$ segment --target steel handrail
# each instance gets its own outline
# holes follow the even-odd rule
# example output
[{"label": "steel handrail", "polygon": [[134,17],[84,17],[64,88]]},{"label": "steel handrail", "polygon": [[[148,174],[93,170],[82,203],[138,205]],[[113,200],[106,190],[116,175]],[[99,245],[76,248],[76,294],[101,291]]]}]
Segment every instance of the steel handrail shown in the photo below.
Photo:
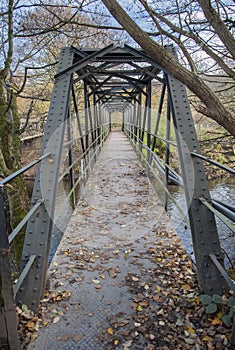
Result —
[{"label": "steel handrail", "polygon": [[44,159],[50,156],[51,154],[52,153],[48,153],[35,160],[27,165],[16,171],[0,181],[0,186],[2,186],[8,183],[13,180],[18,176],[22,174],[40,162]]}]

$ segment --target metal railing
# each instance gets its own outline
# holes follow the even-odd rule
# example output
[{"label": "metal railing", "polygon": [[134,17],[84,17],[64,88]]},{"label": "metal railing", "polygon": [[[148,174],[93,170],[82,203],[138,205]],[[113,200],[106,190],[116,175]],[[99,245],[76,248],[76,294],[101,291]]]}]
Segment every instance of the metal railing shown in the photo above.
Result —
[{"label": "metal railing", "polygon": [[6,186],[12,181],[23,174],[28,170],[50,156],[50,152],[37,159],[0,181],[0,289],[0,332],[1,336],[0,347],[9,346],[10,349],[19,349],[19,345],[17,333],[17,322],[15,306],[15,297],[19,289],[30,269],[36,257],[35,255],[31,255],[28,262],[18,278],[17,284],[13,285],[11,266],[11,245],[14,239],[18,234],[37,209],[43,202],[43,199],[39,200],[30,210],[27,214],[12,232],[7,236],[7,228],[5,212],[5,208]]},{"label": "metal railing", "polygon": [[[146,173],[150,176],[154,176],[165,191],[165,207],[167,210],[167,200],[170,198],[183,218],[191,227],[191,232],[194,231],[195,220],[200,221],[201,219],[198,215],[199,208],[202,206],[224,223],[234,235],[235,233],[235,206],[216,200],[211,199],[209,195],[205,193],[206,187],[205,182],[196,198],[193,186],[198,186],[197,177],[201,174],[195,173],[194,185],[190,188],[187,178],[183,178],[182,173],[188,170],[182,169],[185,165],[181,163],[181,174],[177,173],[170,164],[170,144],[176,151],[180,141],[176,138],[176,142],[171,141],[169,132],[170,124],[166,127],[166,138],[158,136],[157,133],[153,132],[138,120],[138,116],[134,113],[139,109],[130,104],[127,111],[125,112],[123,130],[130,141],[135,152],[146,169]],[[208,223],[204,222],[209,228],[209,234],[205,235],[201,238],[200,253],[198,251],[198,246],[195,246],[195,240],[197,232],[194,235],[194,250],[199,280],[204,280],[200,287],[205,294],[215,294],[216,291],[210,287],[210,278],[212,275],[217,284],[223,278],[223,282],[219,288],[218,293],[222,295],[224,290],[230,290],[235,294],[235,284],[228,274],[224,267],[223,260],[216,247],[220,246],[219,237],[215,242],[215,248],[210,244],[211,238],[211,233],[215,232],[215,227],[210,225],[211,219],[208,218]],[[233,176],[235,175],[235,170],[200,154],[200,149],[196,151],[190,151],[190,144],[185,151],[190,159],[189,166],[194,169],[193,164],[200,161],[207,162],[216,166]],[[173,184],[181,187],[187,195],[192,190],[191,198],[187,200],[188,210],[188,216],[184,213],[175,200],[169,189],[169,184]],[[158,138],[164,145],[163,157],[155,153],[155,146]],[[200,255],[207,259],[206,269],[203,272],[199,264]],[[235,321],[231,337],[231,344],[235,344]],[[168,103],[169,110],[165,114],[174,114],[174,112]],[[205,171],[201,165],[200,172]],[[208,283],[208,289],[205,288],[205,283]],[[206,274],[209,278],[204,278],[203,274]],[[207,246],[211,245],[209,249],[203,247]],[[179,134],[179,129],[174,131]],[[192,139],[196,138],[195,132]],[[179,153],[178,158],[183,157]],[[203,229],[199,226],[198,231]],[[188,176],[192,176],[189,171]]]},{"label": "metal railing", "polygon": [[[40,209],[48,209],[45,205],[46,199],[41,191],[37,199],[32,196],[32,202],[30,210],[16,227],[8,235],[7,230],[5,211],[5,204],[7,200],[6,189],[9,183],[17,177],[22,175],[28,170],[38,164],[39,165],[38,172],[40,171],[40,166],[46,159],[48,164],[53,163],[53,154],[54,150],[52,146],[51,152],[48,152],[32,162],[0,181],[0,297],[1,306],[0,311],[0,348],[8,348],[12,350],[16,350],[20,349],[18,338],[17,330],[16,303],[22,304],[17,298],[23,291],[22,287],[29,276],[31,280],[37,279],[38,271],[36,267],[38,264],[39,258],[43,253],[43,244],[40,249],[33,250],[27,257],[27,261],[20,270],[19,276],[15,282],[12,277],[11,255],[11,247],[14,240],[26,225],[38,215]],[[73,207],[76,203],[76,188],[85,184],[94,163],[104,143],[108,136],[110,129],[109,119],[104,117],[100,125],[84,132],[78,137],[71,139],[64,143],[62,148],[67,150],[68,166],[58,178],[58,183],[68,176],[70,180],[70,188],[68,194],[68,198],[70,198]],[[79,144],[82,151],[76,154],[76,158],[73,161],[74,144]],[[46,271],[49,263],[45,263],[42,269],[42,275],[46,277]],[[88,141],[85,148],[81,146],[84,139]],[[50,239],[51,235],[49,235],[49,239],[44,243],[50,247]],[[32,299],[23,299],[28,306]],[[40,299],[42,291],[38,289],[38,293],[37,298]],[[25,240],[25,245],[29,244],[26,233]],[[35,291],[29,295],[35,297]],[[49,229],[52,230],[52,225]],[[24,256],[24,250],[22,256]]]}]

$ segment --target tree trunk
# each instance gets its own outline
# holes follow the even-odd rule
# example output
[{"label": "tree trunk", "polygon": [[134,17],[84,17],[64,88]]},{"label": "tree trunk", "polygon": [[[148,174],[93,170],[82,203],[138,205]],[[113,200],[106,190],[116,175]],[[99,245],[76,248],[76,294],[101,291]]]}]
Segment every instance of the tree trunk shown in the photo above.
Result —
[{"label": "tree trunk", "polygon": [[165,71],[171,74],[189,88],[206,106],[207,115],[211,118],[216,121],[226,129],[235,137],[235,116],[230,113],[209,87],[198,75],[193,72],[189,71],[176,60],[172,56],[167,50],[166,48],[160,45],[149,37],[149,35],[140,28],[121,7],[116,0],[102,0],[105,5],[114,17],[149,56],[157,63],[162,66]]},{"label": "tree trunk", "polygon": [[[17,170],[19,167],[20,141],[19,135],[16,133],[19,129],[19,119],[17,111],[16,97],[13,93],[8,104],[6,91],[4,88],[4,80],[2,76],[0,76],[0,126],[1,124],[0,133],[0,173],[5,177]],[[28,196],[24,185],[22,177],[17,177],[15,180],[11,181],[10,185],[7,190],[7,196],[10,213],[6,213],[10,216],[10,222],[11,228],[7,228],[10,231],[15,228],[25,215],[29,206]],[[20,262],[24,239],[24,231],[22,230],[17,236],[14,241],[14,248],[17,266]]]}]

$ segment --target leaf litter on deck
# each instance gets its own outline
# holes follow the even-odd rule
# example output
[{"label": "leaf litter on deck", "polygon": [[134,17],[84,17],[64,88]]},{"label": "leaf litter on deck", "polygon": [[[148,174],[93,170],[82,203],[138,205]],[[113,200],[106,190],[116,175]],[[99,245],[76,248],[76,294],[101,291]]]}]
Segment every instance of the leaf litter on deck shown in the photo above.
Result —
[{"label": "leaf litter on deck", "polygon": [[[142,349],[151,350],[160,349],[164,350],[171,349],[193,349],[197,350],[204,349],[233,349],[229,344],[231,327],[226,327],[208,316],[205,311],[206,307],[200,303],[199,297],[200,293],[193,265],[181,245],[180,239],[175,235],[167,232],[162,228],[157,228],[155,234],[155,241],[149,245],[148,239],[143,239],[141,243],[141,249],[135,250],[134,245],[130,245],[128,263],[132,266],[137,266],[139,272],[132,273],[131,269],[122,279],[122,283],[117,287],[127,286],[131,298],[129,310],[124,309],[117,314],[107,314],[108,327],[100,328],[97,338],[97,349]],[[125,254],[125,249],[102,251],[98,249],[81,248],[78,252],[71,249],[70,254],[63,252],[69,259],[73,273],[62,277],[68,280],[68,285],[76,283],[78,287],[82,280],[74,281],[73,274],[84,270],[92,272],[97,271],[100,279],[91,279],[90,283],[96,288],[104,283],[108,276],[114,281],[122,269],[121,262]],[[41,317],[37,317],[24,307],[22,311],[18,308],[21,321],[20,326],[20,333],[36,339],[39,327],[47,327],[51,324],[60,322],[60,318],[67,313],[66,303],[70,298],[71,294],[70,290],[62,290],[65,282],[58,282],[59,272],[56,266],[57,282],[54,289],[48,291],[41,303]],[[65,341],[72,339],[79,343],[83,336],[71,334],[60,340]],[[120,266],[108,267],[107,262],[115,257],[115,264],[120,259]],[[145,267],[145,260],[152,263],[149,268]],[[90,313],[89,317],[93,317],[95,313]]]}]

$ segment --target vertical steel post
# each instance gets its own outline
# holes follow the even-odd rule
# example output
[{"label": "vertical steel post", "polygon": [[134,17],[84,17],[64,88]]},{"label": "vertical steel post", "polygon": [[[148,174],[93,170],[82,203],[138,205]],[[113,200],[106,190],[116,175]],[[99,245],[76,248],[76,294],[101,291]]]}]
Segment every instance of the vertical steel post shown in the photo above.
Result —
[{"label": "vertical steel post", "polygon": [[99,100],[98,105],[97,118],[98,134],[98,144],[102,143],[101,142],[102,127],[101,124],[101,104]]},{"label": "vertical steel post", "polygon": [[[42,161],[37,169],[34,187],[32,197],[32,206],[39,200],[43,199],[44,201],[30,218],[27,225],[21,265],[21,272],[32,254],[37,256],[16,297],[19,304],[27,304],[28,308],[34,311],[38,310],[40,299],[44,294],[49,258],[50,244],[53,222],[56,196],[64,137],[65,129],[65,122],[67,117],[71,86],[72,84],[72,74],[66,73],[65,75],[58,77],[55,81],[48,115],[45,127],[41,150],[41,155],[50,152],[51,156]],[[63,48],[61,52],[57,70],[58,73],[63,71],[72,65],[74,56],[73,51],[69,48]]]},{"label": "vertical steel post", "polygon": [[101,134],[101,147],[103,147],[103,140],[105,128],[104,121],[105,123],[105,115],[106,111],[104,106],[102,105],[101,104],[100,113],[100,120],[101,132],[100,136]]},{"label": "vertical steel post", "polygon": [[[170,145],[167,141],[165,151],[165,180],[165,187],[168,188],[169,178],[169,163],[170,149]],[[170,130],[171,114],[169,97],[168,96],[167,107],[167,116],[166,135],[166,140],[169,141],[170,139]],[[168,196],[168,195],[167,191],[164,191],[165,195],[165,210],[167,210]]]},{"label": "vertical steel post", "polygon": [[142,96],[141,91],[138,96],[138,129],[139,131],[138,138],[141,139],[141,125],[142,121],[141,123],[142,117]]},{"label": "vertical steel post", "polygon": [[133,126],[132,121],[132,105],[133,104],[129,103],[128,108],[128,122],[129,126],[128,124],[129,130],[129,135],[131,141],[132,138],[132,124]]},{"label": "vertical steel post", "polygon": [[81,140],[81,145],[83,153],[85,153],[85,148],[83,136],[83,133],[81,125],[79,113],[78,106],[77,102],[76,97],[75,91],[73,85],[72,88],[72,93],[74,108],[76,116],[77,124]]},{"label": "vertical steel post", "polygon": [[126,131],[125,130],[125,111],[123,108],[122,115],[122,132]]},{"label": "vertical steel post", "polygon": [[112,129],[111,116],[111,111],[109,111],[109,129],[110,133]]},{"label": "vertical steel post", "polygon": [[4,203],[4,199],[3,186],[0,186],[0,349],[20,350],[17,329],[17,321],[13,290],[12,283],[10,261],[10,248],[7,235],[6,228],[6,223]]},{"label": "vertical steel post", "polygon": [[210,194],[202,160],[191,155],[191,152],[201,153],[192,116],[185,86],[179,81],[168,73],[168,89],[170,96],[172,111],[172,115],[175,128],[183,180],[192,236],[198,275],[199,284],[204,293],[211,295],[216,293],[221,294],[228,288],[227,284],[211,260],[210,255],[213,252],[223,266],[223,256],[217,231],[214,215],[207,207],[203,205],[199,199],[201,197],[205,198],[208,202],[211,202]]},{"label": "vertical steel post", "polygon": [[94,141],[95,139],[94,135],[94,131],[92,117],[91,109],[90,100],[90,96],[87,91],[87,101],[88,113],[90,125],[91,138],[92,138],[93,147],[95,147]]},{"label": "vertical steel post", "polygon": [[138,98],[138,143],[139,141],[138,148],[138,156],[141,161],[142,146],[141,141],[142,130],[141,132],[142,115],[142,94],[140,91]]},{"label": "vertical steel post", "polygon": [[93,93],[93,107],[94,123],[94,136],[96,141],[95,142],[95,146],[97,146],[97,129],[98,125],[97,112],[96,97],[95,93]]},{"label": "vertical steel post", "polygon": [[136,145],[137,139],[136,135],[137,133],[137,129],[136,125],[137,121],[137,110],[136,99],[134,100],[133,111],[133,140]]},{"label": "vertical steel post", "polygon": [[[142,129],[141,140],[143,143],[144,139],[145,129],[146,125],[147,113],[147,108],[148,100],[147,93],[145,99],[144,113],[142,123]],[[147,86],[146,89],[147,91]]]},{"label": "vertical steel post", "polygon": [[84,109],[85,121],[85,149],[86,153],[85,158],[85,164],[86,168],[85,177],[86,180],[89,176],[90,159],[89,140],[90,133],[89,132],[89,112],[88,107],[89,109],[88,102],[88,93],[87,84],[85,80],[84,81],[84,103],[85,111]]},{"label": "vertical steel post", "polygon": [[[69,175],[70,185],[70,189],[71,191],[74,187],[74,171],[72,166],[73,162],[73,156],[72,152],[73,146],[71,142],[69,141],[72,141],[72,137],[71,118],[71,112],[70,107],[69,105],[68,110],[67,125],[67,129],[68,145],[68,151],[69,169]],[[73,191],[72,194],[72,208],[74,209],[76,205],[75,191]]]},{"label": "vertical steel post", "polygon": [[87,84],[84,80],[84,96],[85,118],[85,144],[86,152],[88,151],[89,145],[89,128],[88,111],[88,97]]},{"label": "vertical steel post", "polygon": [[163,84],[160,99],[158,109],[156,121],[155,127],[153,140],[152,145],[152,151],[154,151],[156,143],[157,135],[159,127],[162,111],[163,105],[166,89],[166,84]]},{"label": "vertical steel post", "polygon": [[150,165],[151,153],[150,154],[151,143],[151,80],[150,80],[146,88],[147,98],[146,96],[147,102],[146,100],[147,110],[147,148],[146,167],[147,174],[149,175],[150,167],[151,163]]},{"label": "vertical steel post", "polygon": [[131,102],[130,104],[130,113],[129,117],[130,125],[130,139],[134,140],[134,106]]}]

